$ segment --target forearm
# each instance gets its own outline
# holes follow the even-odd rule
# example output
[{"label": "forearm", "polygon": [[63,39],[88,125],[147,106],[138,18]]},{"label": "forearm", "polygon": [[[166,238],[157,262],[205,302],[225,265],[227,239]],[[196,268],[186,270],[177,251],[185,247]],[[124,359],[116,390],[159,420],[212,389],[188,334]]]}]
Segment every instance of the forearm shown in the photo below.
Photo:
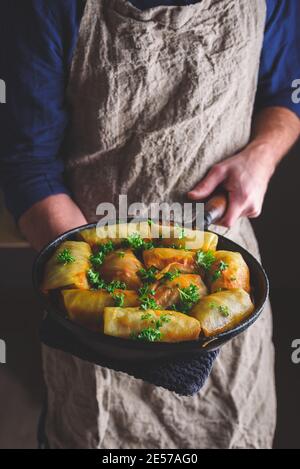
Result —
[{"label": "forearm", "polygon": [[297,115],[288,109],[281,107],[271,107],[264,109],[255,115],[253,122],[251,140],[248,147],[250,149],[258,149],[261,151],[253,152],[253,157],[260,157],[262,154],[262,160],[265,164],[270,166],[271,175],[283,157],[287,155],[292,146],[296,143],[300,135],[300,120]]},{"label": "forearm", "polygon": [[58,194],[46,198],[35,204],[20,217],[19,226],[22,233],[34,249],[39,250],[43,248],[46,244],[64,232],[87,223],[86,219],[79,208],[69,196],[65,194]]}]

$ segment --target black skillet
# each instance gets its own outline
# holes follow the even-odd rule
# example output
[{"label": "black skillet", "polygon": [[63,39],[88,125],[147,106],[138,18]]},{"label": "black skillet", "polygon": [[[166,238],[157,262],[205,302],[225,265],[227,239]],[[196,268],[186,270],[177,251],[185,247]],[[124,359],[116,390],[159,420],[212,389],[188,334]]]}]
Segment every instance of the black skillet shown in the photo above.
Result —
[{"label": "black skillet", "polygon": [[[45,313],[41,324],[40,333],[42,342],[49,346],[71,353],[78,357],[106,367],[106,363],[119,362],[125,362],[138,363],[142,361],[160,359],[167,359],[196,352],[203,353],[217,349],[250,327],[261,315],[268,297],[269,285],[266,274],[259,262],[246,250],[234,242],[223,236],[219,236],[218,250],[224,250],[240,252],[248,265],[251,273],[252,296],[255,305],[255,309],[251,316],[234,328],[210,338],[201,337],[196,341],[177,343],[149,343],[110,337],[98,332],[91,331],[68,320],[65,315],[49,297],[41,292],[40,286],[42,281],[45,265],[55,250],[64,240],[76,240],[78,233],[84,229],[96,227],[96,222],[72,230],[62,235],[43,249],[36,259],[33,269],[33,284]],[[219,194],[208,201],[205,207],[205,229],[222,217],[226,210],[227,200],[225,194]]]}]

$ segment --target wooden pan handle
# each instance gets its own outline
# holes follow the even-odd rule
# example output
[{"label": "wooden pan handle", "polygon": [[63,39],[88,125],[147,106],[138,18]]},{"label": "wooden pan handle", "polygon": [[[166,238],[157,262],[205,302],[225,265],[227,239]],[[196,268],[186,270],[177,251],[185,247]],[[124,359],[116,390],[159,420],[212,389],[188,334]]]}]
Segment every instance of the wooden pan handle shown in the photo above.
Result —
[{"label": "wooden pan handle", "polygon": [[228,204],[227,194],[223,191],[219,192],[206,201],[204,209],[204,216],[205,228],[208,228],[210,225],[215,223],[222,219],[226,212]]}]

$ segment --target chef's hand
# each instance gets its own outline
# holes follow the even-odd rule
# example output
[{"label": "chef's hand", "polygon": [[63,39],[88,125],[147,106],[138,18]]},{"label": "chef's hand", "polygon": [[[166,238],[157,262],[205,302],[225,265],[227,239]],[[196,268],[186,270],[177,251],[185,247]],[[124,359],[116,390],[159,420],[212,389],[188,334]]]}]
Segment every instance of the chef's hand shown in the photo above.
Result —
[{"label": "chef's hand", "polygon": [[269,182],[277,165],[297,140],[300,134],[300,121],[298,116],[288,109],[280,107],[269,107],[261,111],[254,117],[251,142],[244,150],[232,157],[214,166],[207,175],[188,195],[193,200],[200,201],[210,196],[219,185],[228,191],[229,204],[226,214],[219,222],[222,226],[231,227],[242,216],[253,218],[258,216],[261,212],[264,199]]},{"label": "chef's hand", "polygon": [[32,206],[28,211],[23,214],[19,221],[19,226],[22,233],[29,242],[32,247],[38,251],[61,234],[67,231],[87,223],[86,219],[79,208],[69,196],[64,194],[59,194],[48,197]]},{"label": "chef's hand", "polygon": [[266,157],[266,149],[250,145],[242,152],[212,167],[207,175],[188,195],[190,199],[200,201],[205,199],[214,193],[216,189],[220,186],[224,188],[228,194],[228,209],[222,220],[217,224],[227,227],[232,227],[240,217],[244,217],[254,218],[260,215],[268,185],[275,168],[271,158]]}]

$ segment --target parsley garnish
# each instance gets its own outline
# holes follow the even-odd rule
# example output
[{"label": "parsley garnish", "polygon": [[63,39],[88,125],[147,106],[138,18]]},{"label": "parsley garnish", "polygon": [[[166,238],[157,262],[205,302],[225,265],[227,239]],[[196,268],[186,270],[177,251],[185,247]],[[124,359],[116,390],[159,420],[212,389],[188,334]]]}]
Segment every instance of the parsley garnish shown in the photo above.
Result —
[{"label": "parsley garnish", "polygon": [[120,281],[113,281],[108,284],[106,284],[105,289],[110,293],[114,293],[114,292],[116,289],[121,290],[126,290],[126,288],[127,288],[125,283]]},{"label": "parsley garnish", "polygon": [[230,314],[228,306],[219,306],[218,311],[219,309],[220,314],[224,317],[229,317]]},{"label": "parsley garnish", "polygon": [[118,255],[120,258],[124,258],[125,256],[125,252],[124,251],[120,251],[119,250]]},{"label": "parsley garnish", "polygon": [[213,251],[206,251],[208,252],[202,251],[201,250],[197,252],[196,257],[196,261],[198,265],[206,270],[209,270],[214,262],[215,262],[215,256]]},{"label": "parsley garnish", "polygon": [[57,255],[57,262],[64,265],[71,264],[71,263],[75,262],[76,259],[72,255],[70,250],[66,248]]},{"label": "parsley garnish", "polygon": [[219,264],[218,268],[214,273],[212,277],[212,282],[214,282],[219,279],[222,275],[222,271],[223,273],[229,266],[226,262],[222,261]]},{"label": "parsley garnish", "polygon": [[133,339],[148,342],[154,342],[159,341],[162,339],[162,335],[158,328],[156,329],[152,327],[150,327],[143,329],[139,334],[133,333],[131,336]]},{"label": "parsley garnish", "polygon": [[87,272],[87,277],[90,284],[92,288],[97,290],[100,289],[104,289],[108,292],[112,294],[113,294],[116,289],[121,290],[126,290],[126,284],[123,282],[117,281],[113,281],[109,283],[107,283],[101,278],[99,273],[94,271],[95,270],[91,269]]},{"label": "parsley garnish", "polygon": [[91,268],[87,273],[87,278],[90,284],[93,289],[104,289],[106,286],[106,284],[104,280],[102,279],[101,278],[99,273],[94,271]]},{"label": "parsley garnish", "polygon": [[153,318],[153,315],[150,313],[146,313],[142,315],[141,318],[142,321],[147,320],[149,320]]},{"label": "parsley garnish", "polygon": [[188,313],[191,309],[195,303],[197,303],[200,299],[200,295],[198,287],[195,285],[189,285],[191,286],[181,289],[179,287],[180,301],[180,310],[186,313]]},{"label": "parsley garnish", "polygon": [[155,296],[155,291],[148,286],[149,285],[144,285],[144,286],[140,288],[139,292],[140,308],[144,310],[152,309],[155,310],[159,309],[159,305],[158,305],[153,297],[154,294]]},{"label": "parsley garnish", "polygon": [[94,254],[90,257],[90,261],[94,267],[97,267],[103,264],[105,257],[108,254],[114,250],[114,244],[111,242],[113,241],[108,241],[108,242],[99,247],[99,249],[98,253]]},{"label": "parsley garnish", "polygon": [[141,306],[140,304],[141,309],[145,310],[149,310],[150,309],[155,310],[159,309],[159,305],[156,302],[154,298],[146,297],[142,300],[141,301]]},{"label": "parsley garnish", "polygon": [[156,274],[158,270],[157,268],[153,266],[147,270],[143,268],[141,270],[140,268],[139,274],[141,278],[144,282],[154,282],[156,279]]},{"label": "parsley garnish", "polygon": [[177,269],[173,272],[166,272],[163,277],[166,281],[172,281],[179,277],[181,274],[181,272]]},{"label": "parsley garnish", "polygon": [[134,233],[130,235],[129,235],[127,239],[125,240],[125,244],[126,244],[130,247],[135,250],[141,249],[143,247],[144,243],[144,241],[138,233]]},{"label": "parsley garnish", "polygon": [[165,323],[169,323],[172,319],[166,314],[161,315],[156,321],[151,313],[146,313],[141,315],[141,321],[148,320],[152,320],[151,322],[153,325],[146,328],[142,329],[140,333],[135,333],[131,334],[131,338],[137,340],[149,342],[153,342],[160,341],[163,337],[160,329]]},{"label": "parsley garnish", "polygon": [[125,246],[128,246],[134,250],[142,250],[140,249],[147,250],[152,249],[154,246],[153,242],[149,241],[149,242],[144,240],[138,233],[132,233],[124,242]]},{"label": "parsley garnish", "polygon": [[112,296],[115,301],[115,306],[118,307],[123,307],[124,305],[124,301],[125,297],[124,293],[116,293],[112,295]]}]

